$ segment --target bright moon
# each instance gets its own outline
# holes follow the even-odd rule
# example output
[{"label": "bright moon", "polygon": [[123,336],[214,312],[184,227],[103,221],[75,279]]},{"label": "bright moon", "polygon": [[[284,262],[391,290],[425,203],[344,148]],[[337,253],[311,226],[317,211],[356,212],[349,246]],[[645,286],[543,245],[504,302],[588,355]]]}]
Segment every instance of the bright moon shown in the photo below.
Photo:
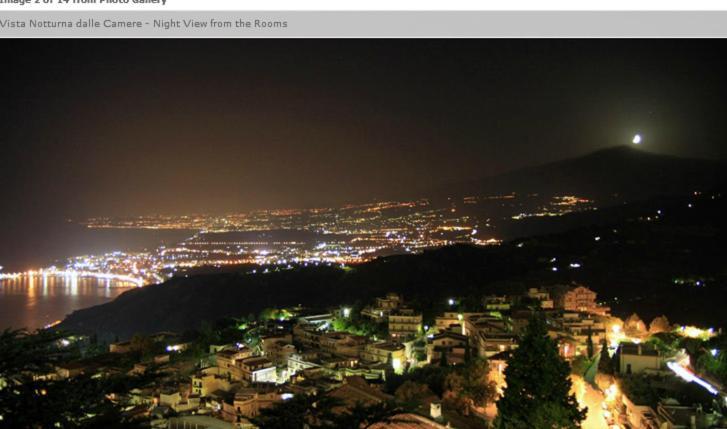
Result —
[{"label": "bright moon", "polygon": [[635,134],[632,141],[633,144],[637,144],[637,145],[641,143],[642,141],[642,136],[641,138],[640,134]]}]

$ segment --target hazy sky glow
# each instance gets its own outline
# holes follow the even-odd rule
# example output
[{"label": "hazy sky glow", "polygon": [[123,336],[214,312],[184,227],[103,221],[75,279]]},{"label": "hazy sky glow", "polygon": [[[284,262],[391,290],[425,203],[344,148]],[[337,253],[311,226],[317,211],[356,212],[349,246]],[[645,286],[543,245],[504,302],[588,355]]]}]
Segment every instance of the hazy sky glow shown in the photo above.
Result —
[{"label": "hazy sky glow", "polygon": [[727,110],[722,108],[727,92],[723,76],[727,50],[725,41],[535,40],[425,41],[184,40],[2,41],[3,76],[0,175],[3,201],[13,201],[4,209],[5,225],[39,214],[70,217],[93,215],[231,211],[268,207],[311,207],[414,193],[442,183],[482,177],[523,166],[582,154],[604,146],[630,143],[637,132],[643,136],[643,149],[680,155],[719,158],[727,154],[723,139]]}]

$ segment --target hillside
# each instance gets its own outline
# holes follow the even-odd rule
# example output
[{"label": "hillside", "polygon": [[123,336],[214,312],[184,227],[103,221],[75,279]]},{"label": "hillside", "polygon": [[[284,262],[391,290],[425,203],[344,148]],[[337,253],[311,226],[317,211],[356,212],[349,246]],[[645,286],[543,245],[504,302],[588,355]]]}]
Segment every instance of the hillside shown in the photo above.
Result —
[{"label": "hillside", "polygon": [[[724,247],[727,205],[720,193],[699,196],[656,200],[609,209],[614,222],[608,225],[582,227],[568,232],[513,241],[498,247],[455,246],[432,250],[416,255],[386,257],[348,269],[332,266],[304,267],[253,274],[236,272],[194,275],[172,279],[163,284],[150,286],[125,293],[110,303],[74,312],[59,326],[63,329],[125,338],[135,333],[165,330],[179,331],[198,327],[202,321],[257,313],[264,308],[301,304],[317,308],[366,300],[389,291],[397,291],[427,309],[426,318],[442,309],[447,296],[467,296],[470,303],[476,303],[482,295],[493,293],[517,293],[528,287],[576,282],[581,282],[593,288],[614,307],[615,314],[624,316],[635,310],[647,319],[663,313],[676,321],[706,324],[724,324],[723,305],[727,296],[727,271],[723,263],[727,253]],[[570,263],[580,264],[580,268],[571,268]]]},{"label": "hillside", "polygon": [[517,170],[503,174],[469,182],[450,184],[439,189],[434,193],[441,196],[462,195],[494,195],[515,193],[557,195],[572,194],[596,199],[602,206],[615,199],[619,201],[634,201],[660,195],[678,195],[697,190],[710,189],[718,183],[722,183],[727,176],[724,161],[683,158],[653,153],[631,146],[618,146],[600,150],[583,156]]}]

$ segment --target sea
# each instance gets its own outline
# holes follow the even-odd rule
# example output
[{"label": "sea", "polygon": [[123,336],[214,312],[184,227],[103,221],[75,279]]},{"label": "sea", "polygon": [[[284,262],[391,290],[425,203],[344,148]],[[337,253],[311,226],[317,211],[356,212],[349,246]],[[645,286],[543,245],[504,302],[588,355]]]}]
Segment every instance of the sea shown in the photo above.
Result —
[{"label": "sea", "polygon": [[[16,272],[47,267],[52,265],[63,266],[65,259],[69,257],[110,252],[118,250],[125,251],[153,250],[161,245],[172,245],[192,235],[194,231],[180,230],[117,229],[89,229],[77,224],[61,224],[51,228],[44,228],[37,233],[26,233],[20,238],[8,235],[0,237],[0,265],[4,273]],[[133,284],[99,279],[57,276],[24,276],[17,278],[0,280],[0,331],[6,329],[39,329],[59,321],[75,310],[102,304],[137,286]]]},{"label": "sea", "polygon": [[111,300],[120,294],[136,286],[132,284],[115,281],[100,280],[93,278],[86,278],[54,276],[26,276],[18,278],[0,280],[0,330],[9,329],[27,329],[33,331],[56,323],[75,310],[102,304]]}]

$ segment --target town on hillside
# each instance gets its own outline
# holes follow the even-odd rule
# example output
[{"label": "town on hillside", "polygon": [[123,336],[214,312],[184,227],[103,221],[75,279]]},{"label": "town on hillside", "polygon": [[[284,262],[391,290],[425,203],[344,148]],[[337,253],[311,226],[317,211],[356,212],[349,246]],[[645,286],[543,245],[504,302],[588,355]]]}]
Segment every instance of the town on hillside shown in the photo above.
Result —
[{"label": "town on hillside", "polygon": [[[261,314],[227,320],[187,333],[166,332],[103,344],[94,337],[56,334],[57,357],[47,372],[34,374],[35,379],[64,380],[118,376],[129,377],[136,381],[107,395],[126,419],[159,428],[237,428],[294,427],[279,423],[293,417],[308,423],[330,418],[331,427],[443,428],[487,428],[496,424],[509,379],[515,384],[518,371],[507,371],[523,343],[533,321],[539,321],[558,361],[569,363],[568,390],[584,413],[580,424],[586,428],[696,429],[725,427],[722,411],[727,395],[724,389],[725,369],[719,345],[723,334],[709,327],[681,326],[662,316],[646,322],[634,314],[624,320],[611,315],[611,309],[598,301],[597,294],[584,285],[575,284],[533,288],[521,295],[488,296],[474,306],[453,295],[442,304],[445,311],[432,315],[397,293],[389,293],[364,303],[344,303],[332,309],[295,308],[266,309]],[[538,377],[538,359],[547,360],[547,346],[532,354],[533,377]],[[331,417],[313,414],[317,410]]]}]

